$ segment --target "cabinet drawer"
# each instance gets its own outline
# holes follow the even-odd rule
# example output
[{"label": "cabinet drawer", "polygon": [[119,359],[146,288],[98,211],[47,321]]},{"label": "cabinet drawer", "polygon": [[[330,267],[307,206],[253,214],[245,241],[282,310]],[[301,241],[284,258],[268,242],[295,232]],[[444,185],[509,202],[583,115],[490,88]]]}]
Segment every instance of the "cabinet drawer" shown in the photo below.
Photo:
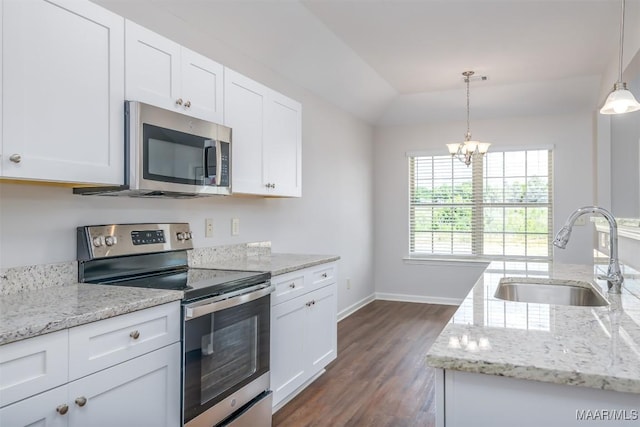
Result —
[{"label": "cabinet drawer", "polygon": [[173,343],[180,340],[180,303],[178,301],[162,305],[69,329],[69,379],[73,380]]},{"label": "cabinet drawer", "polygon": [[305,287],[305,275],[304,270],[301,270],[272,278],[272,283],[275,287],[275,290],[272,295],[272,304],[275,305],[289,300],[310,291]]},{"label": "cabinet drawer", "polygon": [[312,282],[314,285],[321,284],[327,284],[335,282],[336,272],[335,264],[326,264],[328,265],[323,265],[318,268],[314,269],[312,273]]},{"label": "cabinet drawer", "polygon": [[0,406],[4,406],[17,401],[63,384],[67,382],[68,372],[68,330],[64,330],[8,344],[0,347]]}]

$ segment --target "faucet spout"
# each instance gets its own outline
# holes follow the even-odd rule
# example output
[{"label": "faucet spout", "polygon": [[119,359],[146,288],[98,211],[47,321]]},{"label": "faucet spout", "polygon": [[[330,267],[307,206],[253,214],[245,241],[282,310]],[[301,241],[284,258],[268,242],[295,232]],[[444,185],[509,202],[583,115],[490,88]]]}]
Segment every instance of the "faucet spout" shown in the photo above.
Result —
[{"label": "faucet spout", "polygon": [[613,215],[605,209],[594,206],[586,206],[576,210],[570,215],[565,224],[556,235],[554,240],[553,245],[561,249],[565,248],[570,238],[572,229],[577,219],[583,215],[596,213],[601,215],[609,222],[609,239],[610,255],[607,275],[602,278],[607,280],[609,293],[621,294],[621,286],[624,280],[619,264],[618,257],[618,242],[617,223]]}]

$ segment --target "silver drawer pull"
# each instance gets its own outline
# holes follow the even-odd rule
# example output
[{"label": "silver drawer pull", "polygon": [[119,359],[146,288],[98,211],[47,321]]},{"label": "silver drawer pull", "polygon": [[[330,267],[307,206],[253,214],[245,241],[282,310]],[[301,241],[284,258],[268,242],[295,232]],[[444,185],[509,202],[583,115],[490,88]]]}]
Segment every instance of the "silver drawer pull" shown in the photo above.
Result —
[{"label": "silver drawer pull", "polygon": [[140,334],[138,330],[137,330],[130,332],[130,337],[136,340],[140,337]]},{"label": "silver drawer pull", "polygon": [[64,404],[57,406],[56,410],[60,415],[64,415],[68,412],[69,408],[68,405]]},{"label": "silver drawer pull", "polygon": [[322,274],[321,277],[323,278],[327,278],[328,276],[326,272]]},{"label": "silver drawer pull", "polygon": [[312,305],[312,302],[310,301],[305,304],[308,308],[309,307]]},{"label": "silver drawer pull", "polygon": [[183,105],[183,101],[182,98],[178,98],[175,103],[178,105]]},{"label": "silver drawer pull", "polygon": [[188,99],[185,104],[186,109],[187,108],[190,108],[191,107],[191,103]]},{"label": "silver drawer pull", "polygon": [[14,163],[20,163],[21,161],[21,155],[19,154],[12,154],[9,158],[10,161]]},{"label": "silver drawer pull", "polygon": [[291,283],[289,286],[291,289],[292,287],[292,289],[296,287],[295,283]]},{"label": "silver drawer pull", "polygon": [[83,396],[82,396],[75,399],[75,403],[80,407],[84,407],[87,402],[87,398]]}]

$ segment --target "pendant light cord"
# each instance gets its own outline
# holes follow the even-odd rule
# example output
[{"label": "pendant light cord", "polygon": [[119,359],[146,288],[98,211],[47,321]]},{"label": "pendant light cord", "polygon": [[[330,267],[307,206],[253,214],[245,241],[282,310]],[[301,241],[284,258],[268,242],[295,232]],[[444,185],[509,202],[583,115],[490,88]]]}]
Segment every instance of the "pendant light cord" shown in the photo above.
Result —
[{"label": "pendant light cord", "polygon": [[625,4],[625,0],[622,0],[621,14],[620,35],[619,61],[619,75],[618,82],[622,84],[623,55],[624,30],[624,24]]}]

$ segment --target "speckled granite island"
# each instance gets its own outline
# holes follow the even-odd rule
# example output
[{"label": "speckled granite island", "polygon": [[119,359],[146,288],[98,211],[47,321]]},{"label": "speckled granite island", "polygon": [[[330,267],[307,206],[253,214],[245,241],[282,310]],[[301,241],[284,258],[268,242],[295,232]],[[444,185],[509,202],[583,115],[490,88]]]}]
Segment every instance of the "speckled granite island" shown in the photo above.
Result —
[{"label": "speckled granite island", "polygon": [[[640,424],[640,275],[626,267],[622,296],[607,294],[605,281],[595,280],[594,267],[537,263],[492,263],[475,285],[429,351],[426,362],[436,369],[438,426],[490,425],[495,426],[583,425],[587,421],[606,421],[610,418],[633,425]],[[601,288],[611,304],[604,307],[581,307],[506,301],[493,297],[501,277],[525,277],[581,280],[591,282]],[[607,269],[599,266],[599,274]]]}]

